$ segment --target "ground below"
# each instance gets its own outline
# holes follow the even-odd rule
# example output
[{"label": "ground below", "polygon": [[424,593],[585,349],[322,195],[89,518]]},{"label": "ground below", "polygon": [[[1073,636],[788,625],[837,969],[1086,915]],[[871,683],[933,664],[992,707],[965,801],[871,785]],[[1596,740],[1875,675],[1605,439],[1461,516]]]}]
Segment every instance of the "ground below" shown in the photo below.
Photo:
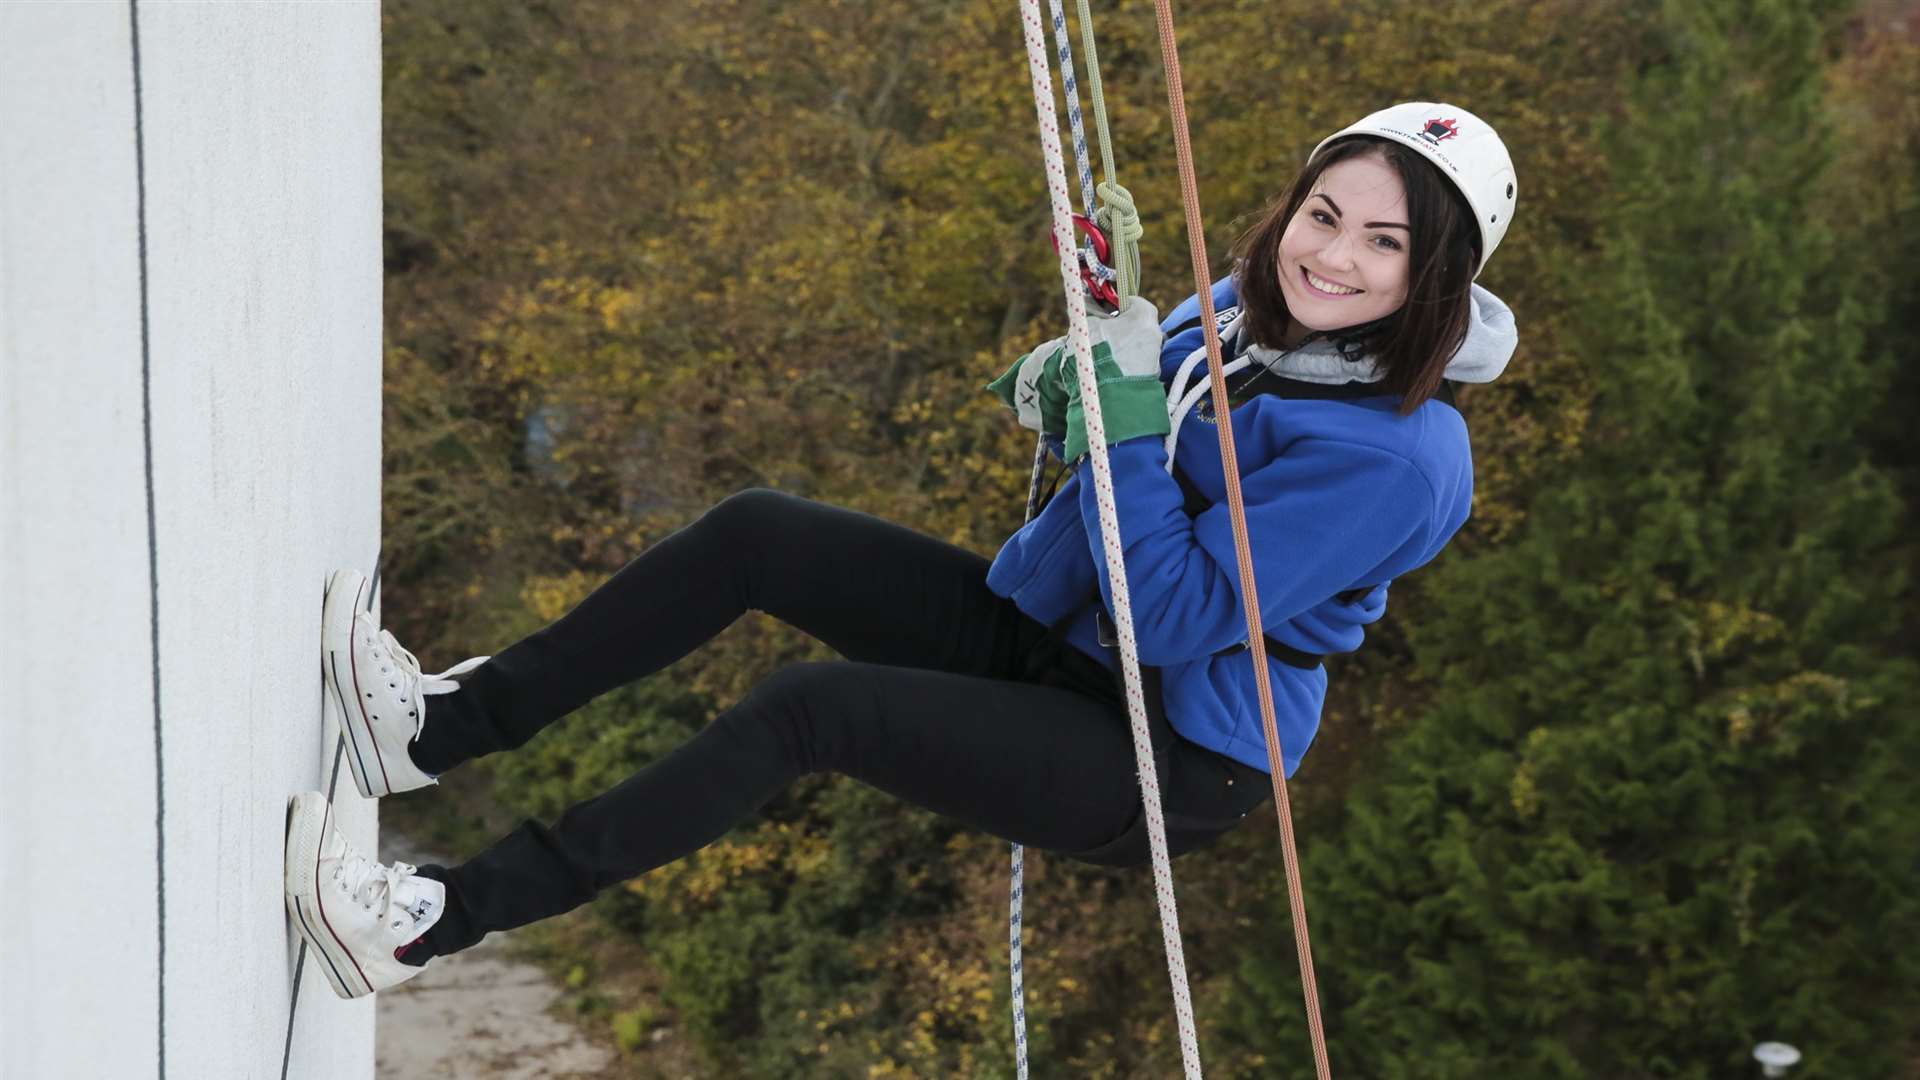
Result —
[{"label": "ground below", "polygon": [[[599,1080],[631,1074],[617,1067],[618,1055],[611,1047],[597,1043],[556,1009],[566,991],[540,967],[511,955],[512,932],[491,935],[473,948],[433,960],[421,974],[376,996],[376,1077],[384,1080]],[[449,863],[442,854],[427,852],[393,829],[382,829],[379,860]]]}]

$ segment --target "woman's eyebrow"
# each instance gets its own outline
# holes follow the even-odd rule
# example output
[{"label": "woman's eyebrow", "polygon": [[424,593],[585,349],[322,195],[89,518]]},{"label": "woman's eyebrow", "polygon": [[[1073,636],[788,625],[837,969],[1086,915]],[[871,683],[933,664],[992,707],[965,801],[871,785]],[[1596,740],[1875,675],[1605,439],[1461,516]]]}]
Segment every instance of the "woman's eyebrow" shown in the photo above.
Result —
[{"label": "woman's eyebrow", "polygon": [[[1369,228],[1396,228],[1411,232],[1410,227],[1404,223],[1382,222],[1367,222],[1364,227]],[[1335,202],[1329,196],[1322,192],[1316,192],[1315,196],[1325,200],[1337,217],[1343,217],[1343,213]]]}]

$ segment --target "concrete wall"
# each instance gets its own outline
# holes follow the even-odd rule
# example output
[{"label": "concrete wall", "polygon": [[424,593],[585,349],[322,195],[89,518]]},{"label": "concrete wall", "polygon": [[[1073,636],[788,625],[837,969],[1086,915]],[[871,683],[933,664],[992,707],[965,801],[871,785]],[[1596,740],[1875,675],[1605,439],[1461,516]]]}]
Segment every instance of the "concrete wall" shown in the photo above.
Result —
[{"label": "concrete wall", "polygon": [[[300,951],[281,900],[284,807],[291,791],[329,788],[335,732],[321,730],[318,636],[324,575],[337,564],[372,569],[379,542],[381,221],[379,8],[376,3],[0,3],[0,974],[0,1078],[368,1077],[373,1073],[373,999],[342,1003]],[[376,814],[344,774],[333,787],[349,837],[371,850]]]}]

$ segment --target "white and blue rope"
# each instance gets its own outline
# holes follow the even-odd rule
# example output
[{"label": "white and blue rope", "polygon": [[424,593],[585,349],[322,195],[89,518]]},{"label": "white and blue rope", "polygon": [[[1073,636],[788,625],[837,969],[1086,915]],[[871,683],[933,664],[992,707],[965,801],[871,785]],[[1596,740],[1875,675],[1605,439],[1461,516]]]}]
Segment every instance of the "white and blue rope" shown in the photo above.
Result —
[{"label": "white and blue rope", "polygon": [[[1098,219],[1095,185],[1079,99],[1079,91],[1062,0],[1049,0],[1055,41],[1078,171],[1085,217],[1091,222]],[[1099,258],[1089,238],[1079,250],[1091,270],[1103,281],[1115,281],[1116,271]],[[1089,72],[1097,85],[1097,72]]]}]

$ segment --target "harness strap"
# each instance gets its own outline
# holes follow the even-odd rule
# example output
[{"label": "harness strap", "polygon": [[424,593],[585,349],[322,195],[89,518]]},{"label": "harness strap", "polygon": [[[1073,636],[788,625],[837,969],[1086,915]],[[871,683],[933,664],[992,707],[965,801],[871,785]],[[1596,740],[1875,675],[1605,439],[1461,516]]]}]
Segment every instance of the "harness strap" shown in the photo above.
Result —
[{"label": "harness strap", "polygon": [[[1270,634],[1263,634],[1268,655],[1290,666],[1310,670],[1321,666],[1325,656],[1302,651],[1279,641]],[[1185,499],[1185,510],[1189,517],[1197,517],[1211,507],[1211,503],[1181,468],[1175,466],[1173,476],[1181,486]],[[1215,652],[1216,658],[1234,655],[1247,649],[1248,645],[1243,641]],[[1359,588],[1339,595],[1342,602],[1351,603],[1350,597],[1364,596],[1369,588]]]}]

